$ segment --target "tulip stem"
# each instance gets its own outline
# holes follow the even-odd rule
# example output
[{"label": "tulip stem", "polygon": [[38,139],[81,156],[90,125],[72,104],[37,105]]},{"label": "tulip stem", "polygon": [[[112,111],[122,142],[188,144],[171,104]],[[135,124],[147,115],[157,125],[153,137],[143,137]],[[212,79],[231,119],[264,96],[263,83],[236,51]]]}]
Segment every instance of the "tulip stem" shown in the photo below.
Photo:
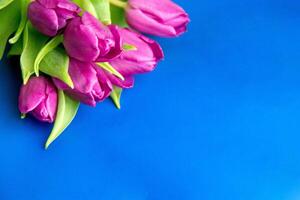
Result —
[{"label": "tulip stem", "polygon": [[126,9],[125,8],[127,7],[127,3],[120,0],[109,0],[110,3],[118,7]]}]

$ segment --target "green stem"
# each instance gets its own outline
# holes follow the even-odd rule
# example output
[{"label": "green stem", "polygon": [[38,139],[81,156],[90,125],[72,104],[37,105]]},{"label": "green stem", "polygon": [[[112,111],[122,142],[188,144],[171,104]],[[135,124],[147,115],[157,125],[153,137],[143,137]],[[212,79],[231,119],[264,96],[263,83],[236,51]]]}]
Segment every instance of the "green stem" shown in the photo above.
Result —
[{"label": "green stem", "polygon": [[127,7],[127,3],[120,0],[109,0],[110,3],[118,7],[125,9]]}]

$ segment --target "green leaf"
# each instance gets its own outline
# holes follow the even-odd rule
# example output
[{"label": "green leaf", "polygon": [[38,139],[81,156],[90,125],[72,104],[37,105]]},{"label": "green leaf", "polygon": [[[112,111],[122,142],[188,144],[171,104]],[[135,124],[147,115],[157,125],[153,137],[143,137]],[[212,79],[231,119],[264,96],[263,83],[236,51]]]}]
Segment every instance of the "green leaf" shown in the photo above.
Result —
[{"label": "green leaf", "polygon": [[34,65],[34,70],[36,75],[39,76],[39,65],[42,60],[47,54],[55,49],[58,45],[62,43],[63,39],[63,37],[62,35],[58,35],[50,40],[39,52],[35,60]]},{"label": "green leaf", "polygon": [[69,58],[64,49],[59,47],[57,47],[57,48],[48,53],[39,64],[39,69],[44,73],[49,75],[49,76],[57,78],[61,80],[66,83],[66,84],[72,88],[74,87],[71,77],[70,77],[68,72],[69,64]]},{"label": "green leaf", "polygon": [[88,12],[105,24],[111,24],[111,20],[110,5],[109,0],[74,0],[73,2],[77,4],[79,6],[84,10]]},{"label": "green leaf", "polygon": [[107,24],[111,24],[111,20],[110,5],[109,0],[90,0],[94,7],[97,15],[97,17],[102,23]]},{"label": "green leaf", "polygon": [[[20,18],[20,2],[17,0],[16,0],[10,4],[6,7],[4,9],[0,10],[0,18],[1,22],[0,35],[0,61],[2,58],[6,47],[7,41],[11,34],[15,32],[18,27],[19,22]],[[4,1],[0,1],[2,2],[2,6],[4,5]],[[1,6],[1,2],[0,4]]]},{"label": "green leaf", "polygon": [[112,91],[110,96],[115,105],[118,109],[121,109],[120,101],[122,92],[122,88],[121,88],[114,86],[113,91]]},{"label": "green leaf", "polygon": [[0,0],[0,10],[8,6],[9,4],[13,2],[13,0]]},{"label": "green leaf", "polygon": [[27,12],[28,6],[30,1],[28,0],[21,0],[21,20],[18,28],[14,36],[14,37],[9,40],[9,43],[12,44],[16,43],[19,39],[25,27],[27,19]]},{"label": "green leaf", "polygon": [[122,80],[125,80],[123,76],[107,62],[103,62],[101,63],[97,63],[98,66],[109,72]]},{"label": "green leaf", "polygon": [[45,145],[45,149],[47,149],[52,142],[59,137],[62,133],[70,124],[76,115],[77,112],[80,104],[79,102],[66,95],[62,90],[59,90],[58,93],[59,97],[57,114],[52,131]]},{"label": "green leaf", "polygon": [[89,12],[91,14],[95,17],[98,18],[98,16],[94,6],[90,0],[73,0],[73,2],[79,6],[79,7],[85,11]]},{"label": "green leaf", "polygon": [[124,43],[123,46],[123,50],[128,51],[136,51],[137,50],[137,46],[136,48],[135,46],[130,44]]},{"label": "green leaf", "polygon": [[21,65],[22,75],[23,79],[23,83],[26,84],[31,75],[34,74],[34,64],[37,56],[39,52],[45,44],[48,39],[49,38],[36,31],[29,22],[28,21],[24,31],[23,38],[23,52],[22,52],[20,61]]},{"label": "green leaf", "polygon": [[128,27],[128,25],[125,18],[125,13],[124,9],[113,5],[110,5],[110,9],[111,15],[112,24],[116,24],[122,27]]},{"label": "green leaf", "polygon": [[20,39],[14,44],[12,44],[10,49],[7,55],[8,57],[13,56],[20,56],[22,54],[23,48],[23,40],[22,38]]}]

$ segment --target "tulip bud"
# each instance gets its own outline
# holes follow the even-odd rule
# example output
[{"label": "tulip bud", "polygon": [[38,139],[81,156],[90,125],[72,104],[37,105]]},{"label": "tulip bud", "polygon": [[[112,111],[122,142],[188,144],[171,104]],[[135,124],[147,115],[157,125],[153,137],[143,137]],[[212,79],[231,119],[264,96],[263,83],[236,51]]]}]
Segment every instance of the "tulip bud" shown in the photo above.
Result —
[{"label": "tulip bud", "polygon": [[52,123],[55,119],[57,108],[57,101],[58,97],[56,88],[51,81],[41,75],[40,77],[31,77],[25,86],[24,84],[21,88],[19,98],[19,109],[22,114],[26,114],[29,113],[39,120],[42,121]]},{"label": "tulip bud", "polygon": [[[57,79],[53,79],[56,86],[64,91],[75,99],[81,102],[92,106],[96,106],[96,103],[103,100],[109,96],[112,90],[112,86],[111,83],[106,76],[105,73],[101,72],[99,67],[93,64],[89,63],[85,63],[74,59],[70,59],[69,74],[74,84],[74,89],[71,88],[61,81]],[[98,67],[99,71],[97,69]]]},{"label": "tulip bud", "polygon": [[126,28],[126,29],[123,28],[119,30],[124,44],[134,45],[135,50],[130,50],[122,52],[121,56],[114,60],[109,63],[120,73],[124,76],[130,76],[136,74],[149,72],[153,70],[156,66],[159,61],[164,58],[163,52],[159,44],[153,40],[150,39],[142,35],[131,30]]},{"label": "tulip bud", "polygon": [[68,20],[69,20],[79,15],[80,9],[77,5],[68,0],[36,0],[31,2],[28,8],[28,17],[34,27],[40,32],[48,36],[55,36],[59,30],[63,29],[66,25]]},{"label": "tulip bud", "polygon": [[64,33],[64,45],[67,52],[69,56],[74,58],[83,62],[106,62],[111,60],[120,55],[122,51],[121,45],[121,41],[118,29],[118,27],[114,25],[105,26],[103,24],[90,14],[86,12],[82,17],[77,17],[71,20],[69,24],[68,24]]},{"label": "tulip bud", "polygon": [[127,23],[133,28],[141,32],[164,37],[174,37],[179,35],[185,32],[187,28],[187,25],[190,21],[187,13],[179,6],[170,0],[128,0],[128,4],[126,7],[126,15]]}]

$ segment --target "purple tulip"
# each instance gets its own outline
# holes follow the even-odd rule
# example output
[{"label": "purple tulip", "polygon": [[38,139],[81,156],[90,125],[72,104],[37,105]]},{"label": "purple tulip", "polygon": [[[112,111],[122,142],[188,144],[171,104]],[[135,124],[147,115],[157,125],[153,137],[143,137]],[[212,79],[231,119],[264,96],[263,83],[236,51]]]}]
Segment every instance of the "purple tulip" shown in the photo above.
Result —
[{"label": "purple tulip", "polygon": [[48,36],[55,36],[59,30],[63,29],[66,25],[68,20],[69,20],[79,15],[80,9],[77,5],[73,3],[68,0],[36,0],[31,2],[28,8],[28,17],[34,27],[40,32]]},{"label": "purple tulip", "polygon": [[39,120],[42,121],[52,123],[55,119],[57,107],[57,101],[58,97],[56,88],[51,81],[41,75],[40,77],[34,77],[30,78],[27,84],[22,86],[20,91],[19,100],[19,109],[22,114],[26,114],[29,113]]},{"label": "purple tulip", "polygon": [[168,37],[172,37],[177,36],[185,32],[187,28],[187,25],[190,21],[187,13],[179,6],[170,0],[128,0],[128,5],[126,8],[126,18],[129,25],[133,28],[144,33],[146,33],[158,36]]},{"label": "purple tulip", "polygon": [[108,72],[104,72],[106,73],[106,75],[112,84],[112,85],[117,86],[121,88],[125,88],[128,89],[133,87],[134,85],[134,80],[133,76],[123,76],[124,78],[124,80],[122,80]]},{"label": "purple tulip", "polygon": [[74,88],[72,89],[64,83],[57,79],[53,79],[56,86],[60,89],[64,90],[71,96],[81,102],[95,107],[97,102],[102,101],[109,96],[112,90],[112,86],[110,81],[104,72],[97,66],[93,64],[81,62],[74,59],[70,59],[69,73],[74,84]]},{"label": "purple tulip", "polygon": [[85,12],[82,17],[77,17],[71,20],[67,26],[64,35],[64,45],[68,54],[72,57],[83,62],[106,62],[111,60],[120,55],[122,51],[120,35],[117,26],[113,25],[105,26],[98,20],[89,13]]},{"label": "purple tulip", "polygon": [[124,43],[125,44],[133,45],[137,50],[131,50],[123,52],[120,57],[110,62],[111,65],[120,73],[124,76],[130,76],[136,74],[149,72],[154,70],[158,62],[164,57],[163,52],[159,44],[153,40],[150,39],[142,35],[131,30],[126,28],[126,29],[123,28],[119,30]]}]

